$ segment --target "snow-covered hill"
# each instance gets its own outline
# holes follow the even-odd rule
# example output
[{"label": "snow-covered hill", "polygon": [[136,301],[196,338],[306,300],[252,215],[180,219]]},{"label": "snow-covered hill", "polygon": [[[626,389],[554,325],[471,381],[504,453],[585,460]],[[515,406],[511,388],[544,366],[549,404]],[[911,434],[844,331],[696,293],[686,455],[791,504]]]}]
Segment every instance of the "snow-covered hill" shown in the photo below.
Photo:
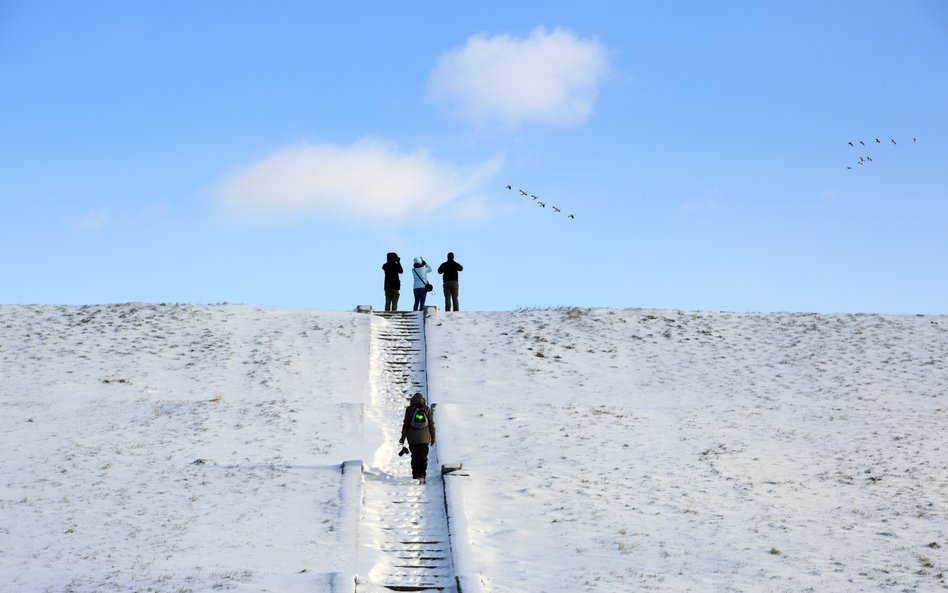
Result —
[{"label": "snow-covered hill", "polygon": [[[439,456],[443,462],[463,462],[468,477],[455,477],[468,529],[470,562],[490,591],[928,591],[945,589],[948,563],[948,370],[948,318],[862,315],[742,314],[564,308],[496,313],[433,313],[427,321],[429,391],[438,404]],[[85,307],[1,306],[0,318],[0,591],[329,591],[335,575],[359,570],[350,548],[339,543],[352,532],[340,510],[340,463],[393,448],[365,412],[372,399],[370,328],[382,320],[366,314],[250,307],[129,304]]]}]

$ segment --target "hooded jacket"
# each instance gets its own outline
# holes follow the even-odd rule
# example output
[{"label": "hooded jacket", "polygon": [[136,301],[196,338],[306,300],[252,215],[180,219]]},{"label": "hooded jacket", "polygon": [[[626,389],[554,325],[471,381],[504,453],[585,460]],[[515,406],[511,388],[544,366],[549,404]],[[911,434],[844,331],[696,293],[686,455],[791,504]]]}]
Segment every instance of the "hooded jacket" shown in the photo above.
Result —
[{"label": "hooded jacket", "polygon": [[419,267],[414,267],[412,274],[414,281],[414,288],[425,288],[426,284],[428,283],[427,276],[432,270],[427,264],[423,264]]},{"label": "hooded jacket", "polygon": [[392,252],[387,254],[387,262],[382,267],[385,274],[384,285],[384,290],[400,290],[400,279],[399,274],[403,274],[403,268],[396,253]]},{"label": "hooded jacket", "polygon": [[[434,420],[430,409],[427,405],[424,396],[420,393],[416,393],[412,398],[410,403],[405,412],[401,436],[407,440],[408,444],[429,444],[435,441],[435,429]],[[428,426],[424,429],[416,429],[411,427],[412,418],[416,409],[420,409],[426,416],[428,420]]]}]

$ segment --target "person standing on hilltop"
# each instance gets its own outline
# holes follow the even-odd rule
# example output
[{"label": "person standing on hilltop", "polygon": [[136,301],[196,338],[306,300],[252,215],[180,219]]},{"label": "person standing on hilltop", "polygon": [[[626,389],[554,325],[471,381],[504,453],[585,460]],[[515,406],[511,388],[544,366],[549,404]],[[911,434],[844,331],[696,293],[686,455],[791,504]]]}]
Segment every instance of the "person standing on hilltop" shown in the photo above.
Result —
[{"label": "person standing on hilltop", "polygon": [[414,258],[413,276],[414,278],[414,293],[415,301],[413,307],[413,311],[424,310],[427,293],[432,290],[431,286],[426,277],[432,270],[421,256]]},{"label": "person standing on hilltop", "polygon": [[427,405],[424,397],[420,392],[416,392],[411,398],[410,403],[406,409],[399,444],[403,445],[407,439],[411,455],[412,477],[424,484],[426,480],[429,447],[436,444],[434,421],[430,409]]},{"label": "person standing on hilltop", "polygon": [[387,255],[387,261],[382,267],[384,273],[385,311],[396,311],[398,303],[400,291],[400,280],[399,275],[403,273],[403,269],[398,254],[390,251]]},{"label": "person standing on hilltop", "polygon": [[452,311],[452,305],[455,312],[459,311],[458,296],[459,285],[458,278],[458,272],[463,271],[463,266],[455,261],[453,252],[447,253],[447,260],[439,266],[437,272],[443,275],[443,286],[445,301],[445,311]]}]

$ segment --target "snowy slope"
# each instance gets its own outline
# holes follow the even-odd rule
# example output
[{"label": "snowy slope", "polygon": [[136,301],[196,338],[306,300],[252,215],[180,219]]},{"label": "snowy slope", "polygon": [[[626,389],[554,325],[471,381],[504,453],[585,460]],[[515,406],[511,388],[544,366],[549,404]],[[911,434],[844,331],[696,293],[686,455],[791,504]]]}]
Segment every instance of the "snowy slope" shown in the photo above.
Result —
[{"label": "snowy slope", "polygon": [[[427,320],[429,391],[438,404],[439,456],[444,463],[463,462],[468,476],[450,478],[464,503],[458,512],[469,530],[468,561],[491,591],[944,591],[948,543],[947,318],[844,315],[685,313],[672,311],[559,309],[491,313],[435,313]],[[372,403],[370,315],[251,307],[128,304],[84,307],[0,307],[0,591],[329,591],[335,575],[362,570],[344,542],[352,527],[340,524],[341,461],[370,459],[394,445],[365,415]]]},{"label": "snowy slope", "polygon": [[346,568],[350,559],[336,546],[340,461],[361,456],[361,407],[367,396],[368,317],[339,313],[270,310],[251,308],[136,305],[91,307],[0,307],[0,430],[3,454],[0,462],[0,591],[205,591],[241,585],[240,591],[325,591],[330,573]]},{"label": "snowy slope", "polygon": [[709,314],[666,311],[564,309],[454,315],[442,313],[429,321],[430,382],[441,405],[442,459],[462,461],[471,474],[466,485],[466,515],[474,531],[472,543],[496,592],[576,591],[928,591],[945,589],[948,540],[948,371],[948,319],[915,317]]}]

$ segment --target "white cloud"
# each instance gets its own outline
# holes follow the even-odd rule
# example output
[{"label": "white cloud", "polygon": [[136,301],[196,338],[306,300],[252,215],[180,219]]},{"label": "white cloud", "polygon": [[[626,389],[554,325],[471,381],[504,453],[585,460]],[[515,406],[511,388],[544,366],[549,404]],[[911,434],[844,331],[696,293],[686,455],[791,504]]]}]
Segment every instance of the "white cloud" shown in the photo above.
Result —
[{"label": "white cloud", "polygon": [[102,230],[111,223],[112,215],[110,207],[88,212],[76,218],[71,221],[74,227],[82,231],[93,232]]},{"label": "white cloud", "polygon": [[246,215],[280,216],[324,213],[355,219],[394,220],[427,215],[458,200],[500,167],[497,159],[466,168],[461,168],[436,161],[424,150],[404,154],[392,145],[373,140],[364,140],[348,146],[310,145],[284,149],[228,175],[217,186],[218,203],[227,209]]},{"label": "white cloud", "polygon": [[545,123],[563,126],[571,126],[585,121],[592,113],[600,82],[608,69],[608,61],[605,48],[595,39],[580,39],[570,31],[558,29],[548,33],[543,27],[538,27],[525,40],[503,35],[489,37],[483,34],[469,38],[465,46],[443,54],[429,80],[428,91],[433,99],[452,105],[455,115],[479,125],[499,124],[505,126],[513,126],[524,123]]},{"label": "white cloud", "polygon": [[456,219],[479,222],[491,219],[491,211],[486,202],[482,199],[475,198],[466,200],[459,201],[456,206],[452,211]]}]

